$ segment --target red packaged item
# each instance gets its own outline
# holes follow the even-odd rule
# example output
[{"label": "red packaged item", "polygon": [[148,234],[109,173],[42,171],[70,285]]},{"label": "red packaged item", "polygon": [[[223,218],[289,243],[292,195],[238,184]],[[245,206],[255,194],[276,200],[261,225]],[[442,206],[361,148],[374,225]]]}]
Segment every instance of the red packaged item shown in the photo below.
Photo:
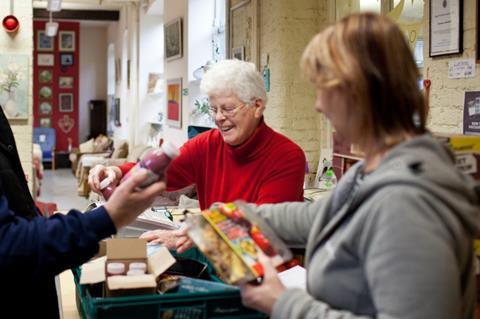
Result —
[{"label": "red packaged item", "polygon": [[[159,148],[152,149],[121,179],[120,184],[126,180],[137,171],[142,168],[146,169],[148,173],[147,177],[140,187],[146,187],[159,180],[164,178],[165,172],[171,161],[179,155],[179,151],[176,146],[170,143],[165,143]],[[107,201],[115,189],[115,186],[109,184],[109,180],[105,180],[99,185],[103,196]]]}]

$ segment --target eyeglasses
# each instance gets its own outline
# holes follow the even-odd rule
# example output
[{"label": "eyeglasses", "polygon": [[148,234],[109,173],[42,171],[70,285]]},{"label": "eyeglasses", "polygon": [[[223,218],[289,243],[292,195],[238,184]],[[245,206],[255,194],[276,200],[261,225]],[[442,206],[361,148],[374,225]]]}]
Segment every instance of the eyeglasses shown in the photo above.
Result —
[{"label": "eyeglasses", "polygon": [[219,108],[215,107],[209,107],[209,114],[214,118],[215,118],[218,112],[225,117],[233,117],[237,114],[240,109],[247,105],[246,103],[242,103],[242,104],[236,106],[222,107]]}]

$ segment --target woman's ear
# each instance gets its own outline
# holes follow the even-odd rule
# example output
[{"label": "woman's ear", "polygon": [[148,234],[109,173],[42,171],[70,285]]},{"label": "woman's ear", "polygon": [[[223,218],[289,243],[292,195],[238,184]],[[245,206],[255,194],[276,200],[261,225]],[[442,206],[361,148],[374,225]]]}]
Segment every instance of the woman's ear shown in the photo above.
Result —
[{"label": "woman's ear", "polygon": [[255,117],[257,118],[261,118],[265,109],[265,102],[261,99],[255,99],[255,100],[252,105],[255,109]]}]

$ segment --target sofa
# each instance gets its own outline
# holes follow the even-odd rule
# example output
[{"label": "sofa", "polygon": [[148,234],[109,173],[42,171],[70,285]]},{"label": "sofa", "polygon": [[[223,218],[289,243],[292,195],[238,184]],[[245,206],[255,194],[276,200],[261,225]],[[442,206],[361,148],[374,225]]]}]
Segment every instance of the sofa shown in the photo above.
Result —
[{"label": "sofa", "polygon": [[[80,159],[85,155],[96,155],[105,157],[109,156],[112,152],[113,143],[114,141],[108,137],[104,135],[100,134],[100,135],[85,142],[80,144],[78,148],[73,148],[69,154],[69,158],[73,174],[77,174],[76,173]],[[126,157],[126,153],[125,155],[122,157]]]},{"label": "sofa", "polygon": [[78,163],[76,171],[77,183],[77,191],[78,195],[88,198],[90,193],[90,188],[88,184],[88,175],[91,168],[97,165],[112,166],[119,166],[126,162],[136,162],[142,158],[152,147],[145,144],[139,144],[130,149],[126,141],[115,141],[113,151],[110,155],[106,156],[101,154],[86,154],[82,156]]}]

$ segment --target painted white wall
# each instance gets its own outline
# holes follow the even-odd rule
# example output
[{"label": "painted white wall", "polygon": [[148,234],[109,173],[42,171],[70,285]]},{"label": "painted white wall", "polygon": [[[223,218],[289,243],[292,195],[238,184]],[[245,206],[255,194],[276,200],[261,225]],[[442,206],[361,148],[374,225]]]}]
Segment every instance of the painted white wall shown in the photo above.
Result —
[{"label": "painted white wall", "polygon": [[80,62],[79,81],[79,141],[82,142],[86,141],[90,131],[89,105],[88,104],[90,100],[107,100],[107,27],[100,27],[80,26],[80,49],[79,56]]},{"label": "painted white wall", "polygon": [[[188,53],[188,49],[187,45],[188,41],[188,20],[187,18],[188,0],[165,0],[164,15],[165,24],[176,18],[181,17],[183,21],[183,54],[181,58],[171,61],[165,61],[165,75],[167,79],[182,78],[183,82],[182,83],[183,88],[188,87],[188,65],[187,61]],[[165,125],[163,134],[165,140],[173,143],[178,146],[182,145],[187,139],[187,127],[189,120],[189,95],[185,96],[182,96],[182,128],[176,128]],[[166,99],[164,105],[164,109],[166,109]]]},{"label": "painted white wall", "polygon": [[[10,35],[2,29],[0,33],[0,53],[4,55],[15,54],[27,55],[32,59],[33,45],[33,16],[32,1],[28,0],[14,0],[14,12],[20,23],[20,28],[14,35]],[[28,176],[30,189],[32,185],[31,181],[33,171],[32,168],[32,136],[33,132],[32,128],[33,124],[32,97],[32,82],[33,70],[31,62],[28,67],[29,85],[27,102],[28,120],[11,121],[11,125],[15,138],[19,154],[25,174]],[[3,13],[2,18],[10,12],[10,1],[0,1],[0,12]]]},{"label": "painted white wall", "polygon": [[137,130],[137,141],[154,145],[158,145],[158,141],[161,136],[160,127],[150,123],[158,121],[158,113],[164,113],[165,97],[165,91],[159,93],[151,94],[147,93],[149,73],[157,73],[162,74],[160,81],[164,84],[164,76],[163,78],[164,66],[163,15],[149,14],[154,11],[149,10],[147,13],[140,9],[139,42],[139,55],[138,84],[139,106]]}]

